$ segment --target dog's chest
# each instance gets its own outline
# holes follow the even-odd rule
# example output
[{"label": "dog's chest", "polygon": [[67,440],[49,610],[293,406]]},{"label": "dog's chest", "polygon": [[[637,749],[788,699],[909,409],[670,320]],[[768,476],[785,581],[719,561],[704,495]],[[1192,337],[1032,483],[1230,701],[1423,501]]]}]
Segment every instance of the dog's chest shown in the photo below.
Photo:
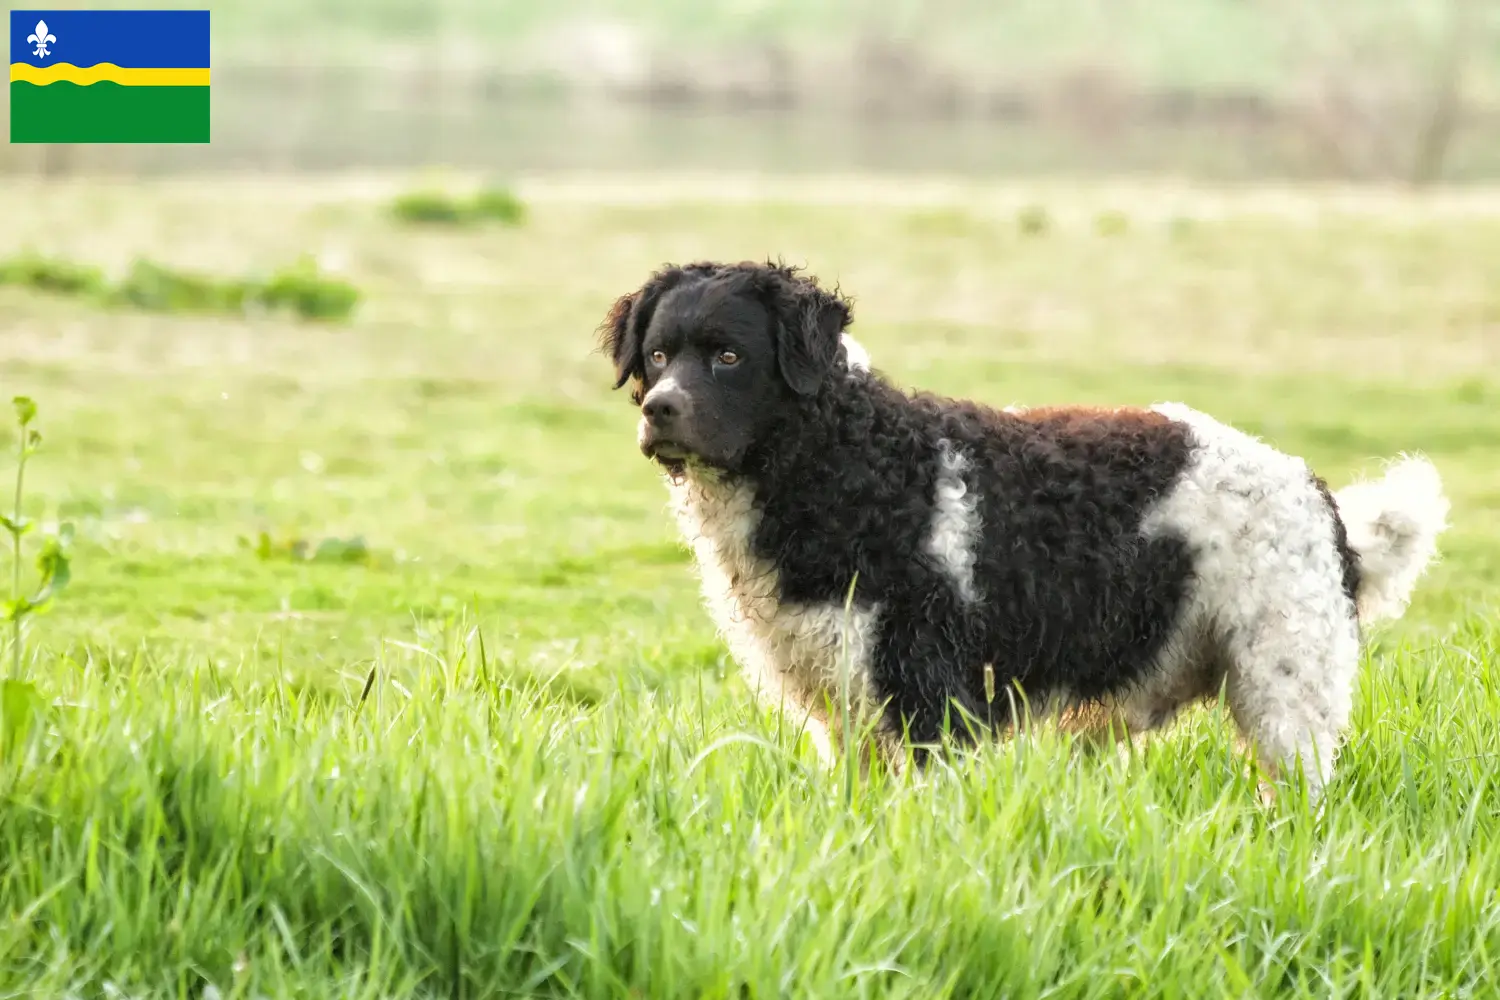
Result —
[{"label": "dog's chest", "polygon": [[752,541],[760,517],[751,487],[693,477],[671,484],[672,507],[685,540],[693,550],[708,610],[752,686],[769,696],[791,695],[803,703],[827,695],[838,704],[842,669],[848,665],[850,698],[866,703],[874,696],[869,684],[869,664],[874,642],[877,609],[858,606],[846,610],[840,603],[784,603],[780,598],[780,578],[775,564],[753,552]]}]

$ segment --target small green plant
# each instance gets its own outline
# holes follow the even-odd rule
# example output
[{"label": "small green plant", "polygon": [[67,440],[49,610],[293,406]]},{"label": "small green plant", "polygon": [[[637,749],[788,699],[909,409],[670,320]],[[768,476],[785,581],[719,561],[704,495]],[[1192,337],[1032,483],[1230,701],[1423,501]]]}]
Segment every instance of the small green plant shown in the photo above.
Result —
[{"label": "small green plant", "polygon": [[44,541],[36,563],[39,578],[35,589],[28,595],[22,590],[22,539],[35,528],[35,523],[22,514],[26,460],[40,447],[41,435],[31,426],[36,414],[36,405],[29,397],[17,396],[12,400],[18,427],[17,465],[13,509],[10,515],[0,514],[0,523],[12,539],[12,574],[10,598],[3,603],[4,619],[10,624],[11,660],[9,675],[0,686],[0,746],[8,758],[31,726],[43,703],[35,686],[23,679],[25,625],[29,616],[46,611],[56,596],[70,581],[69,549],[73,534],[72,524],[65,523]]},{"label": "small green plant", "polygon": [[40,447],[41,435],[31,426],[36,414],[36,405],[29,397],[19,396],[12,399],[18,427],[17,463],[13,511],[11,515],[0,515],[0,523],[12,538],[12,582],[10,599],[4,604],[5,616],[11,627],[12,651],[11,680],[20,680],[23,652],[23,630],[26,617],[46,610],[55,596],[70,580],[69,549],[74,530],[70,523],[61,524],[57,532],[46,539],[37,558],[38,588],[26,597],[22,590],[22,539],[37,525],[22,514],[26,460]]},{"label": "small green plant", "polygon": [[420,191],[401,195],[392,203],[391,212],[396,219],[404,223],[414,224],[456,226],[473,225],[491,222],[513,226],[522,223],[525,217],[525,204],[512,192],[505,188],[488,187],[467,198],[459,198],[440,191]]}]

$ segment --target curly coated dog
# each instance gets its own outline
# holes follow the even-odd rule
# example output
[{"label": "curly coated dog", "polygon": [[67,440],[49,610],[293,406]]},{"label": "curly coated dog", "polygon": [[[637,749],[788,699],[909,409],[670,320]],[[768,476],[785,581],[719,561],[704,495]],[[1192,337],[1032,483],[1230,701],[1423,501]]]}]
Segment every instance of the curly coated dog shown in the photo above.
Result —
[{"label": "curly coated dog", "polygon": [[805,712],[825,760],[839,736],[838,704],[874,726],[877,747],[892,764],[924,759],[934,746],[1010,731],[1022,710],[1100,719],[1136,734],[1165,725],[1183,706],[1224,693],[1236,723],[1270,772],[1299,763],[1315,797],[1330,778],[1337,744],[1349,718],[1364,623],[1400,616],[1446,525],[1448,507],[1436,469],[1423,458],[1402,458],[1380,479],[1333,492],[1303,462],[1187,407],[993,409],[974,402],[904,392],[870,369],[867,356],[844,332],[852,317],[849,301],[791,267],[706,262],[666,267],[616,303],[600,328],[601,343],[640,409],[638,445],[665,472],[679,525],[695,555],[708,608],[752,686],[772,701]]}]

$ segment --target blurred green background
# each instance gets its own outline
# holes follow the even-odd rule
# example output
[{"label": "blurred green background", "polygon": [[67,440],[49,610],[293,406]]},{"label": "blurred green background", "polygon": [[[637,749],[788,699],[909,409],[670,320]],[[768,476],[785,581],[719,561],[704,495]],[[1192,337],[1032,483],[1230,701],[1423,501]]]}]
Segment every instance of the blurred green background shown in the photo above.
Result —
[{"label": "blurred green background", "polygon": [[6,151],[12,168],[57,171],[98,164],[121,170],[401,167],[430,163],[515,170],[578,169],[928,170],[972,174],[1161,172],[1220,179],[1472,180],[1500,174],[1500,5],[1488,0],[931,0],[727,0],[714,4],[681,0],[322,0],[236,0],[214,4],[214,143],[207,147]]},{"label": "blurred green background", "polygon": [[[974,2],[238,0],[214,4],[214,141],[209,146],[0,147],[0,386],[36,399],[43,445],[25,469],[23,583],[43,542],[74,526],[73,580],[49,615],[31,620],[14,678],[0,684],[0,997],[467,997],[749,998],[1472,997],[1493,995],[1500,944],[1500,613],[1500,186],[1500,100],[1500,0],[1001,0]],[[912,780],[846,784],[797,741],[798,719],[758,708],[707,615],[656,469],[637,452],[632,408],[595,350],[598,321],[664,261],[772,256],[800,264],[856,298],[855,334],[894,383],[1000,404],[1187,402],[1305,459],[1337,489],[1404,449],[1431,456],[1453,501],[1452,527],[1403,620],[1372,635],[1330,809],[1314,818],[1293,795],[1264,811],[1222,711],[1193,713],[1131,760],[1038,735]],[[345,312],[259,308],[280,273],[303,289],[358,291]],[[18,429],[0,419],[0,489],[12,490]]]}]

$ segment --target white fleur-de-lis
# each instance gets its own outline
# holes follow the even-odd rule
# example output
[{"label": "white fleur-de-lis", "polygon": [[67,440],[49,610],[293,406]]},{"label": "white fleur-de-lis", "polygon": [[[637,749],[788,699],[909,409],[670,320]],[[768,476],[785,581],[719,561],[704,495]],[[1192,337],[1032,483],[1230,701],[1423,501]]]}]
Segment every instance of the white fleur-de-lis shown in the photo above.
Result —
[{"label": "white fleur-de-lis", "polygon": [[44,20],[39,20],[35,28],[35,32],[27,37],[27,42],[34,43],[36,47],[32,54],[40,58],[44,58],[50,54],[48,43],[57,42],[56,36],[48,32],[48,26]]}]

